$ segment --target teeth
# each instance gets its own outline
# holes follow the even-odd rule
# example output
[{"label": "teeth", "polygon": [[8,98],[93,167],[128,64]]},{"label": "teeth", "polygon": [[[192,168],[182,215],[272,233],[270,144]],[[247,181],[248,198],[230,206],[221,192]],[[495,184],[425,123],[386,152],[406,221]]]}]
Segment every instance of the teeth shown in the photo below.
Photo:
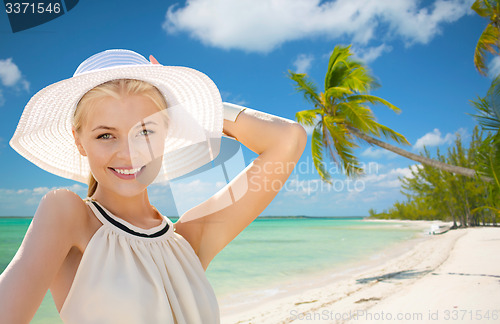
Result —
[{"label": "teeth", "polygon": [[140,168],[128,169],[114,169],[117,173],[124,174],[128,175],[137,173],[142,167],[138,167]]}]

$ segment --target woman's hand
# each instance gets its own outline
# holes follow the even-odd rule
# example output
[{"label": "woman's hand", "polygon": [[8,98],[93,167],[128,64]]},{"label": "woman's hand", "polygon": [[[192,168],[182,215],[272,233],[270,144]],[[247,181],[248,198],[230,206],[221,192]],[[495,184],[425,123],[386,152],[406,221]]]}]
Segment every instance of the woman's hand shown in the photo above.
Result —
[{"label": "woman's hand", "polygon": [[160,63],[152,56],[154,55],[150,55],[149,57],[150,61],[152,64],[156,64],[159,65]]}]

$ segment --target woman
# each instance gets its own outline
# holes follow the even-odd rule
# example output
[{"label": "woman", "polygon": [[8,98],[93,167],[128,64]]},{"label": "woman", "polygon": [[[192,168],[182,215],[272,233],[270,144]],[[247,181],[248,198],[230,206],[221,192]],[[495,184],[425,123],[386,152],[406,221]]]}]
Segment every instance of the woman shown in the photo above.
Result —
[{"label": "woman", "polygon": [[[61,176],[83,182],[90,176],[88,197],[83,200],[73,192],[66,190],[53,190],[43,197],[19,250],[0,278],[0,323],[29,323],[49,288],[61,317],[67,323],[219,323],[217,301],[204,273],[212,259],[265,209],[284,184],[304,150],[307,138],[304,129],[293,121],[250,109],[222,103],[217,88],[208,77],[192,69],[152,64],[135,52],[124,50],[110,50],[96,54],[83,62],[72,77],[43,89],[32,98],[26,107],[10,145],[22,155],[45,170]],[[152,182],[166,181],[187,173],[213,160],[218,154],[222,132],[260,155],[226,186],[212,197],[184,213],[174,225],[149,203],[147,187]]]}]

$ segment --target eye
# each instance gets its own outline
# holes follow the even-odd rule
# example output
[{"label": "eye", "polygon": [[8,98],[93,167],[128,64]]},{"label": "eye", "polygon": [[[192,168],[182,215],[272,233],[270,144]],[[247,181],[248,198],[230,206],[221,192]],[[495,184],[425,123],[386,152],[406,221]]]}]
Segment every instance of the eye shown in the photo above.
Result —
[{"label": "eye", "polygon": [[103,140],[111,139],[112,135],[108,133],[104,133],[106,134],[102,134],[98,136],[97,135],[97,139],[105,139]]},{"label": "eye", "polygon": [[140,135],[144,136],[148,136],[154,134],[155,132],[151,130],[145,129],[144,129],[140,131],[139,134]]}]

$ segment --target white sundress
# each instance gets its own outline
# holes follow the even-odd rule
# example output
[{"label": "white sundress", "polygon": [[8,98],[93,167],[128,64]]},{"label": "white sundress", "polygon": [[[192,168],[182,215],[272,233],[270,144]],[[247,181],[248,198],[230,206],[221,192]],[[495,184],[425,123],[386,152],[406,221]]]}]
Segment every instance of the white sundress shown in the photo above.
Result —
[{"label": "white sundress", "polygon": [[60,311],[60,316],[65,324],[153,324],[157,323],[198,324],[220,323],[218,303],[212,287],[208,281],[199,259],[190,245],[182,236],[174,232],[173,223],[163,215],[162,225],[149,229],[144,229],[134,226],[114,215],[94,200],[87,197],[86,202],[103,225],[98,229],[89,242],[84,252],[68,295]]}]

